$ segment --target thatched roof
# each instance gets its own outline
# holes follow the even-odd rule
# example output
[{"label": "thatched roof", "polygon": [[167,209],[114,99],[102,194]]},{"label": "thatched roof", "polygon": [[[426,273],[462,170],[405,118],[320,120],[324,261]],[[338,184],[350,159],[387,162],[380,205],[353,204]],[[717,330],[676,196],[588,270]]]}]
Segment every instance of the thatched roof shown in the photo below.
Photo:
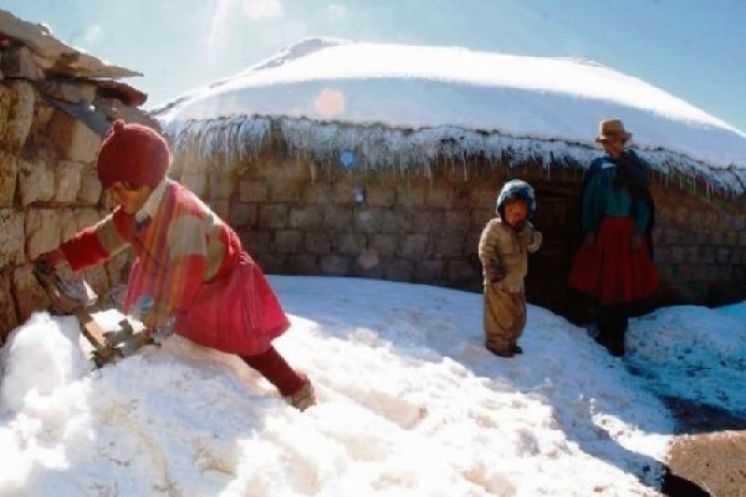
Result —
[{"label": "thatched roof", "polygon": [[457,161],[480,155],[495,163],[509,157],[512,161],[535,160],[549,168],[563,165],[585,167],[598,152],[593,143],[598,120],[612,116],[620,117],[635,134],[635,145],[658,173],[672,177],[702,180],[710,188],[740,195],[746,193],[746,135],[726,123],[649,84],[597,64],[578,60],[512,56],[450,48],[396,46],[311,38],[230,78],[183,96],[156,113],[175,142],[176,150],[191,143],[201,143],[203,155],[219,149],[228,153],[254,150],[265,141],[270,128],[279,130],[289,150],[301,150],[320,160],[330,160],[352,152],[357,166],[371,168],[403,168],[426,165],[439,157]]}]

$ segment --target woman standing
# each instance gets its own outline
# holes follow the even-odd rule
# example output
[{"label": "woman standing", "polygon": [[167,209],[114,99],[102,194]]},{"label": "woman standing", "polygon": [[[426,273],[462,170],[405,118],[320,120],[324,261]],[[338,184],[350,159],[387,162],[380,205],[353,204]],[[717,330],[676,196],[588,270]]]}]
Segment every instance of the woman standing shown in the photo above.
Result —
[{"label": "woman standing", "polygon": [[654,219],[654,205],[650,193],[647,167],[633,151],[624,149],[632,134],[625,131],[623,124],[619,119],[607,119],[600,122],[600,134],[595,140],[604,147],[606,155],[593,161],[586,175],[581,196],[581,226],[583,242],[574,259],[569,278],[569,286],[596,299],[599,305],[597,342],[606,347],[613,356],[624,356],[624,340],[631,304],[653,295],[658,289],[659,279],[652,257],[652,241],[650,235]]}]

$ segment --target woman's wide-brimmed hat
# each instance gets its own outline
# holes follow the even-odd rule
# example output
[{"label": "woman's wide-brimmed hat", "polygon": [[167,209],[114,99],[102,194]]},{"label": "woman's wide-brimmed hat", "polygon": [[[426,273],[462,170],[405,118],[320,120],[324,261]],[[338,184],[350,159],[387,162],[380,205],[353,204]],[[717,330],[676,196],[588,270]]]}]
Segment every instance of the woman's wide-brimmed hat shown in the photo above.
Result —
[{"label": "woman's wide-brimmed hat", "polygon": [[611,118],[602,120],[599,125],[599,135],[596,139],[596,142],[601,143],[613,138],[621,138],[626,141],[632,137],[632,134],[626,131],[622,122],[620,119]]}]

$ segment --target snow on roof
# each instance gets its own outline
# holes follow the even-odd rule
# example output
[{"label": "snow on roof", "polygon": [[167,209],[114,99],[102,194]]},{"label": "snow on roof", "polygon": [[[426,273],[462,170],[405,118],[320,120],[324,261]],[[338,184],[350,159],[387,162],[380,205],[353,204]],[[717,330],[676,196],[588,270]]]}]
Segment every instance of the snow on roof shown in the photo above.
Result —
[{"label": "snow on roof", "polygon": [[746,162],[746,134],[723,121],[639,79],[592,62],[574,59],[518,56],[448,47],[431,47],[349,42],[315,37],[301,42],[269,59],[206,88],[195,90],[157,111],[166,131],[180,141],[190,136],[216,135],[217,129],[231,128],[227,134],[260,144],[266,136],[246,135],[243,124],[252,118],[251,130],[268,132],[270,120],[278,120],[289,147],[310,150],[323,158],[349,146],[374,165],[393,161],[375,155],[398,153],[405,158],[443,154],[454,157],[478,153],[493,159],[505,151],[550,160],[558,153],[584,163],[598,152],[592,145],[600,118],[619,117],[634,135],[634,144],[651,159],[666,163],[657,167],[663,172],[677,171],[702,178],[718,188],[743,193]]}]

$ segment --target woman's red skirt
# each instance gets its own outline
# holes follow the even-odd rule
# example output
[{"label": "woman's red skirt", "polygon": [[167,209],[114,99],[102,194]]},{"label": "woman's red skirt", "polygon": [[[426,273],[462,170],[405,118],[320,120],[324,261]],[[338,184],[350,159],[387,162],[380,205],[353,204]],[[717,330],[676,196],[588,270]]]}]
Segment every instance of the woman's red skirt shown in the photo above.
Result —
[{"label": "woman's red skirt", "polygon": [[632,218],[620,218],[610,217],[603,220],[593,246],[589,247],[584,245],[579,249],[574,258],[569,278],[569,287],[598,299],[604,306],[626,303],[645,298],[654,294],[659,289],[659,276],[644,240],[639,250],[631,249],[631,242],[634,226]]}]

